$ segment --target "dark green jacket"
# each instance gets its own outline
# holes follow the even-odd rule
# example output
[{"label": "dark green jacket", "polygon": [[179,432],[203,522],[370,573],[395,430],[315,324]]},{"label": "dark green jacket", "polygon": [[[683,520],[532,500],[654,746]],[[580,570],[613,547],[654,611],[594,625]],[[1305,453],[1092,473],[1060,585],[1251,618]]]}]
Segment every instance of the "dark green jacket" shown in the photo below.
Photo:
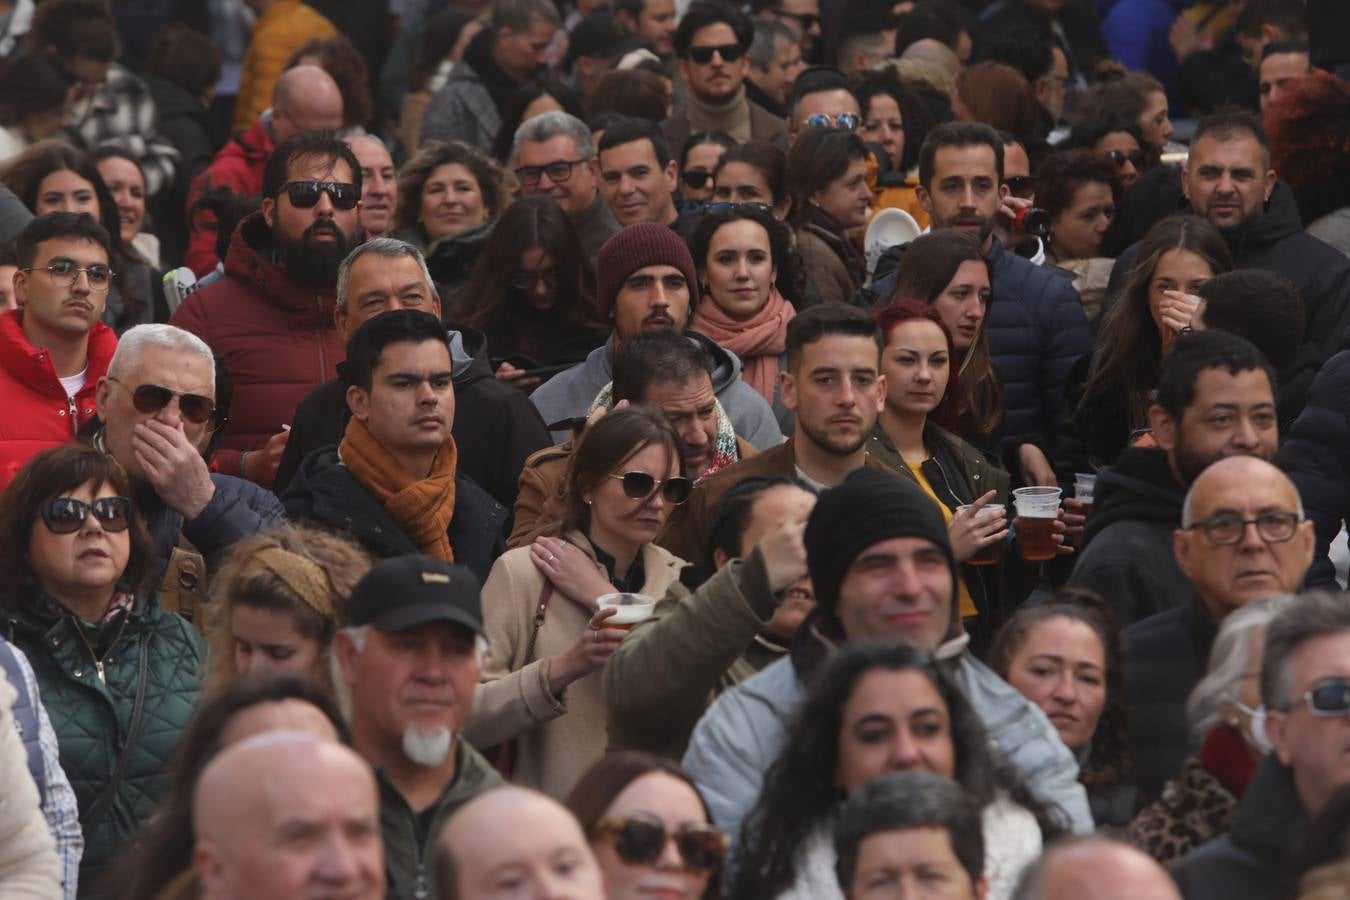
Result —
[{"label": "dark green jacket", "polygon": [[[140,824],[149,818],[170,780],[168,765],[181,733],[194,713],[199,693],[197,673],[204,652],[201,638],[183,618],[160,609],[153,595],[137,598],[130,612],[116,616],[100,628],[79,622],[72,614],[58,615],[46,608],[35,585],[23,587],[19,604],[3,611],[5,633],[30,659],[58,741],[60,762],[76,793],[86,845],[79,873],[79,897],[90,898],[104,869],[126,845]],[[115,771],[120,750],[130,731],[142,655],[146,657],[144,698],[139,735],[130,751],[125,772],[104,812],[92,821],[88,818]],[[106,681],[100,680],[89,645],[102,658]]]},{"label": "dark green jacket", "polygon": [[446,822],[458,808],[478,794],[503,783],[496,769],[468,743],[461,738],[456,740],[456,774],[436,802],[430,825],[423,834],[417,815],[380,767],[375,768],[380,796],[380,818],[389,888],[388,900],[421,900],[432,897],[434,877],[431,867],[435,842]]}]

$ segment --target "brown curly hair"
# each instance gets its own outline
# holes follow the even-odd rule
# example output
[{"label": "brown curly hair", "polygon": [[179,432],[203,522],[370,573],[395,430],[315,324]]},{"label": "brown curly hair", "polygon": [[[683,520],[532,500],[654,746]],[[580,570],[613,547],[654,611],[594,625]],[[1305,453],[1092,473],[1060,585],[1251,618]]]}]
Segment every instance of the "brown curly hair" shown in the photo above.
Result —
[{"label": "brown curly hair", "polygon": [[418,219],[420,213],[423,189],[434,171],[441,166],[456,164],[462,165],[473,175],[479,186],[489,220],[496,220],[511,201],[511,196],[517,187],[514,176],[503,168],[501,164],[480,149],[458,141],[443,142],[431,141],[422,145],[414,156],[405,163],[398,176],[398,199],[395,230],[399,232],[421,228]]}]

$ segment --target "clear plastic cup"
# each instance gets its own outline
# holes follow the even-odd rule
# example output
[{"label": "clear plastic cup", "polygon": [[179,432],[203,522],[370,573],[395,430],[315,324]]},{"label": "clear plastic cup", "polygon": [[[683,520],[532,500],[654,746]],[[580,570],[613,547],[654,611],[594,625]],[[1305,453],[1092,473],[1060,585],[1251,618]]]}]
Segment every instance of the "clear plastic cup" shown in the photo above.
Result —
[{"label": "clear plastic cup", "polygon": [[1095,487],[1096,475],[1085,473],[1075,473],[1075,498],[1081,501],[1088,506],[1092,505]]},{"label": "clear plastic cup", "polygon": [[[1003,550],[1003,541],[997,541],[979,550],[976,554],[965,562],[970,565],[989,565],[996,564],[1001,558]],[[986,503],[977,514],[978,519],[990,517],[1006,510],[1005,504],[999,503]],[[958,506],[956,512],[958,513],[971,508],[971,504]]]},{"label": "clear plastic cup", "polygon": [[1018,488],[1012,493],[1016,513],[1015,528],[1022,557],[1028,561],[1042,561],[1054,558],[1058,551],[1058,545],[1054,538],[1062,491],[1059,487],[1037,487]]},{"label": "clear plastic cup", "polygon": [[656,598],[638,593],[609,593],[596,598],[599,609],[615,608],[618,612],[604,621],[603,627],[629,630],[635,625],[652,617],[656,603]]}]

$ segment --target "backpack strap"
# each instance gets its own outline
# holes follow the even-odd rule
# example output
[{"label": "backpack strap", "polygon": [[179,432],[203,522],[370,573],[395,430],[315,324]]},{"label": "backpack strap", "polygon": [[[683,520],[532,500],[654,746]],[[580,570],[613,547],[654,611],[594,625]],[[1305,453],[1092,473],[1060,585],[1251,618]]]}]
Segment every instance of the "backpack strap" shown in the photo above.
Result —
[{"label": "backpack strap", "polygon": [[0,666],[18,693],[12,708],[15,725],[26,751],[28,768],[38,788],[40,798],[44,807],[46,802],[46,787],[45,770],[39,738],[40,722],[37,705],[34,698],[30,693],[23,669],[10,644],[0,639]]}]

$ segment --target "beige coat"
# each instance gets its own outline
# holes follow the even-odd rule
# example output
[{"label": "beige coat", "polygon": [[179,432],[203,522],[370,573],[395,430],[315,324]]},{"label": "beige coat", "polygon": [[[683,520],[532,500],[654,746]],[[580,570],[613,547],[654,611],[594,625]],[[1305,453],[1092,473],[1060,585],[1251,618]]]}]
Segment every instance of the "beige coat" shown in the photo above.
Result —
[{"label": "beige coat", "polygon": [[49,832],[40,806],[37,788],[27,767],[26,751],[14,723],[11,711],[17,693],[4,674],[0,672],[0,896],[10,900],[45,900],[62,896],[58,859],[53,838]]},{"label": "beige coat", "polygon": [[[482,750],[516,738],[517,745],[512,781],[563,799],[586,770],[604,754],[608,736],[601,668],[568,685],[560,699],[548,689],[550,658],[569,649],[585,629],[593,612],[592,602],[581,602],[554,590],[536,641],[533,661],[525,666],[525,655],[544,578],[530,558],[528,546],[510,550],[497,560],[482,590],[482,607],[491,649],[463,736]],[[646,579],[642,592],[660,598],[686,563],[656,545],[649,544],[642,548]],[[578,532],[569,532],[564,538],[594,557],[590,543]]]}]

